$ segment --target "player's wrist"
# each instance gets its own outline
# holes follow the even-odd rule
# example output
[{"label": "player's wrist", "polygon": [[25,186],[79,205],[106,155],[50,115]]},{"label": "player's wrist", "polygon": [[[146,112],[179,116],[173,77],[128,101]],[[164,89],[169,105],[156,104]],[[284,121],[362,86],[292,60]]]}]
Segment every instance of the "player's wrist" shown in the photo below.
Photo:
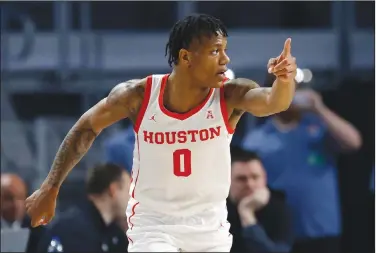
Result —
[{"label": "player's wrist", "polygon": [[56,184],[51,184],[50,182],[46,181],[44,182],[43,182],[40,188],[40,189],[50,192],[55,192],[56,194],[57,195],[60,189],[60,185]]},{"label": "player's wrist", "polygon": [[276,80],[275,81],[277,85],[289,85],[295,83],[295,79],[293,78],[280,77],[276,77]]}]

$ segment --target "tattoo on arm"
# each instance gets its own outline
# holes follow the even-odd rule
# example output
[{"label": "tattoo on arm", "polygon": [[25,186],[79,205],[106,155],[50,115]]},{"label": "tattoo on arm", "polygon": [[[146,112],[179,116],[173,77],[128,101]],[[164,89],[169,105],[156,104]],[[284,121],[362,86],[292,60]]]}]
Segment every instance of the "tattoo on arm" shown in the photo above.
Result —
[{"label": "tattoo on arm", "polygon": [[[140,85],[137,80],[132,80],[126,83],[122,83],[114,87],[106,99],[99,102],[100,105],[92,112],[86,112],[84,116],[76,123],[68,133],[60,146],[45,182],[50,186],[59,187],[73,167],[79,162],[89,149],[97,136],[100,132],[100,130],[123,118],[135,115],[134,108],[137,108],[142,100],[137,98],[143,98],[144,87]],[[135,99],[135,92],[132,92],[136,89],[139,96]]]},{"label": "tattoo on arm", "polygon": [[88,150],[91,146],[97,135],[90,127],[80,127],[76,125],[69,131],[61,145],[56,155],[51,169],[47,178],[47,182],[50,186],[59,187],[62,183],[71,169],[78,163]]}]

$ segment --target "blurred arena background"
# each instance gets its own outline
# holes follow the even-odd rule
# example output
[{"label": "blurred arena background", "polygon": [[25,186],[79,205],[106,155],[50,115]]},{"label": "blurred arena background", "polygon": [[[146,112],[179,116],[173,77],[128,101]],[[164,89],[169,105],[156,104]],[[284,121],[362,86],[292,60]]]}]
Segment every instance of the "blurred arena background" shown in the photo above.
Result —
[{"label": "blurred arena background", "polygon": [[[374,2],[337,1],[327,2],[175,2],[91,2],[87,1],[25,2],[2,1],[1,6],[1,171],[19,174],[26,182],[30,192],[38,187],[47,174],[56,152],[66,133],[82,113],[107,94],[114,85],[125,80],[143,77],[153,73],[166,73],[170,71],[164,53],[170,27],[179,19],[194,12],[211,14],[223,20],[230,32],[228,53],[231,58],[230,67],[236,76],[250,78],[261,84],[265,82],[267,60],[279,53],[286,37],[292,37],[292,51],[302,72],[299,78],[301,85],[308,86],[320,92],[326,104],[357,127],[363,136],[363,146],[358,152],[339,156],[338,167],[343,228],[343,247],[357,253],[374,251],[374,194],[370,190],[370,183],[374,166],[375,114],[374,46],[375,12]],[[58,205],[61,212],[84,194],[82,184],[86,169],[104,160],[104,142],[111,135],[127,126],[130,122],[124,121],[106,130],[97,140],[86,156],[72,172],[63,187]],[[252,116],[243,116],[234,140],[238,140],[257,123]]]}]

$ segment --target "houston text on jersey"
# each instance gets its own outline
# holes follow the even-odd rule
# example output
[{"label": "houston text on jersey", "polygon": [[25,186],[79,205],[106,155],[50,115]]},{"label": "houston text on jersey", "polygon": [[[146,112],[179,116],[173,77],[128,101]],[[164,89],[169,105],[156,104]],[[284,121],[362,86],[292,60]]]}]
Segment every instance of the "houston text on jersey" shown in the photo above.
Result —
[{"label": "houston text on jersey", "polygon": [[216,127],[211,127],[207,129],[195,130],[182,131],[162,132],[157,132],[143,131],[143,138],[146,143],[155,144],[171,144],[180,143],[195,142],[199,141],[203,142],[220,136],[221,130],[221,125]]}]

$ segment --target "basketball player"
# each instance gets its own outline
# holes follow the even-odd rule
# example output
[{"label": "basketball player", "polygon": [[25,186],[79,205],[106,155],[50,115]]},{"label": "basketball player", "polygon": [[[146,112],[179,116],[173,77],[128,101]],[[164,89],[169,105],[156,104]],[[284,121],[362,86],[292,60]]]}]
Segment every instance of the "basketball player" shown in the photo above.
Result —
[{"label": "basketball player", "polygon": [[106,97],[86,112],[82,116],[67,134],[58,151],[49,173],[39,190],[35,191],[26,201],[27,210],[32,219],[32,227],[48,223],[53,217],[59,189],[67,175],[85,154],[102,130],[120,120],[128,117],[133,121],[136,137],[133,172],[127,215],[129,228],[127,234],[129,241],[129,252],[149,252],[206,251],[229,252],[232,244],[232,237],[229,233],[226,203],[230,185],[230,156],[229,145],[237,122],[245,111],[261,117],[287,110],[292,100],[295,89],[294,78],[296,74],[295,58],[291,56],[291,40],[287,38],[281,55],[268,61],[268,71],[277,77],[272,88],[261,88],[253,81],[241,78],[232,80],[225,80],[226,66],[230,60],[226,53],[228,35],[225,26],[217,19],[207,15],[191,15],[173,25],[166,48],[169,64],[174,68],[171,74],[151,76],[118,84]]}]

